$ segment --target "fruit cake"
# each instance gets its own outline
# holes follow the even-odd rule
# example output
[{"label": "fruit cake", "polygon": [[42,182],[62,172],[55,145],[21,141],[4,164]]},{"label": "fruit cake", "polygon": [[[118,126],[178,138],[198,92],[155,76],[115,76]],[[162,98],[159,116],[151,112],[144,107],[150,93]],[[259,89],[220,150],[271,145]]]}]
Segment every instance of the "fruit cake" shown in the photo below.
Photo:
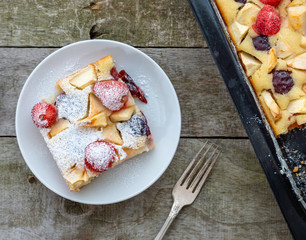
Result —
[{"label": "fruit cake", "polygon": [[121,163],[125,160],[154,148],[154,141],[146,118],[144,114],[135,103],[134,97],[147,104],[144,92],[137,86],[132,78],[122,69],[119,73],[114,64],[112,56],[109,55],[58,81],[55,86],[58,91],[57,96],[51,100],[43,100],[34,106],[31,113],[34,124],[38,127],[62,175],[71,191],[78,191],[101,173]]},{"label": "fruit cake", "polygon": [[291,129],[298,127],[306,123],[306,38],[305,34],[306,30],[306,0],[215,0],[221,14],[227,27],[228,31],[235,46],[246,73],[251,82],[268,120],[276,136],[287,133]]}]

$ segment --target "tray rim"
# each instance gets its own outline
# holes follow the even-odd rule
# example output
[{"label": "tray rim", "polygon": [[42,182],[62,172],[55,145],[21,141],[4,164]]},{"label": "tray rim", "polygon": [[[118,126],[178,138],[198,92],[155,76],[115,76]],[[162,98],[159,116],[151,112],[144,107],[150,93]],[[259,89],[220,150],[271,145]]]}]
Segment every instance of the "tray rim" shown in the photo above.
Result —
[{"label": "tray rim", "polygon": [[281,165],[281,168],[280,173],[286,176],[290,182],[297,197],[299,202],[301,203],[305,210],[306,210],[306,204],[305,200],[301,197],[298,191],[298,188],[295,181],[294,180],[287,163],[284,157],[271,126],[257,97],[253,87],[249,79],[246,75],[245,70],[242,65],[239,57],[237,53],[236,47],[232,40],[228,31],[225,23],[218,9],[217,5],[214,0],[210,0],[210,2],[215,13],[218,19],[224,33],[232,50],[233,53],[236,58],[237,62],[237,64],[241,70],[243,76],[248,86],[250,91],[253,96],[262,119],[264,123],[269,134],[273,141],[277,155],[278,155],[278,159]]},{"label": "tray rim", "polygon": [[[295,239],[306,239],[306,232],[302,232],[306,227],[306,207],[305,200],[301,201],[301,196],[297,194],[297,189],[291,189],[296,184],[292,176],[288,178],[288,170],[291,176],[288,166],[283,157],[281,150],[272,130],[267,120],[251,84],[245,73],[240,61],[234,45],[231,41],[225,24],[214,1],[210,0],[188,0],[194,14],[213,57],[233,101],[253,147],[257,157],[264,171],[271,188],[279,206],[283,214],[291,232]],[[226,69],[220,64],[222,60],[218,51],[218,41],[222,43],[225,48],[226,55],[231,63],[235,63],[232,67],[233,74],[239,78],[245,80],[239,84],[244,85],[244,90],[248,89],[247,93],[252,95],[253,101],[257,109],[252,106],[248,106],[244,109],[239,108],[239,102],[235,97],[238,91],[234,90],[230,85],[230,81],[225,78]],[[253,113],[255,112],[262,122],[256,122],[250,125],[246,123],[245,118],[250,112]],[[254,131],[252,128],[256,129],[258,135],[262,138],[260,143],[258,137],[252,134]],[[213,31],[214,38],[210,37],[210,31]],[[219,41],[218,37],[222,38]]]}]

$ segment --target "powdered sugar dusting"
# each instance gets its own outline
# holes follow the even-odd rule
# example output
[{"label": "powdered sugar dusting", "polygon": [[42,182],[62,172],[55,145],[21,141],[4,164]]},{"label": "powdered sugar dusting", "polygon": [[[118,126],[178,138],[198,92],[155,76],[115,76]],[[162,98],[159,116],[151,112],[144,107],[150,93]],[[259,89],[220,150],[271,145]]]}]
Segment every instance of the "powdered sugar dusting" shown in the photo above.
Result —
[{"label": "powdered sugar dusting", "polygon": [[68,170],[75,165],[80,168],[84,167],[85,148],[89,144],[98,140],[102,140],[102,132],[96,129],[79,127],[72,125],[69,128],[57,134],[57,135],[50,139],[48,135],[49,129],[40,129],[41,133],[45,140],[49,149],[57,163],[58,166],[62,173],[64,173]]},{"label": "powdered sugar dusting", "polygon": [[39,117],[42,115],[46,115],[46,111],[47,109],[46,107],[42,108],[41,107],[39,113],[35,107],[38,105],[35,105],[32,110],[32,118],[35,124],[39,126],[40,127],[45,127],[49,124],[48,123],[47,119],[43,119]]},{"label": "powdered sugar dusting", "polygon": [[132,135],[138,137],[143,136],[147,135],[146,136],[150,135],[150,131],[148,126],[147,123],[146,119],[143,114],[139,113],[138,114],[134,114],[126,123],[125,128],[128,133]]},{"label": "powdered sugar dusting", "polygon": [[84,94],[77,96],[69,96],[65,94],[62,94],[57,97],[56,101],[56,105],[58,110],[58,117],[60,118],[64,118],[68,119],[71,123],[74,123],[80,119],[86,116],[87,112],[87,108],[88,96],[84,95]]},{"label": "powdered sugar dusting", "polygon": [[126,122],[122,122],[124,123],[117,123],[117,127],[120,132],[124,143],[123,143],[122,147],[125,147],[133,149],[137,149],[142,147],[145,146],[146,142],[146,136],[135,136],[130,133],[130,127],[128,123]]},{"label": "powdered sugar dusting", "polygon": [[[152,83],[153,85],[155,83],[154,79],[150,79],[147,75],[144,75],[139,73],[132,77],[137,85],[142,89],[148,102],[148,104],[144,104],[139,101],[139,105],[140,107],[148,118],[149,123],[154,125],[158,124],[164,121],[164,119],[165,113],[160,113],[160,111],[163,109],[159,106],[162,106],[163,104],[159,98],[157,92],[156,94],[156,89],[158,89],[158,87],[152,87]],[[155,114],[157,113],[161,114]]]},{"label": "powdered sugar dusting", "polygon": [[110,144],[103,142],[96,142],[89,144],[86,148],[85,153],[85,157],[88,164],[95,170],[99,172],[105,171],[110,167],[110,163],[115,159],[116,153],[114,149]]},{"label": "powdered sugar dusting", "polygon": [[104,106],[113,111],[116,111],[121,109],[124,104],[124,101],[122,101],[123,97],[128,95],[129,91],[127,87],[124,83],[118,81],[114,81],[110,80],[112,81],[103,81],[99,82],[94,85],[93,90],[95,94],[100,100],[103,104]]},{"label": "powdered sugar dusting", "polygon": [[113,145],[117,151],[117,153],[119,157],[116,157],[114,162],[114,166],[115,165],[125,159],[127,156],[126,152],[122,149],[122,146],[117,145],[113,144]]},{"label": "powdered sugar dusting", "polygon": [[56,114],[56,110],[53,105],[51,105],[45,102],[39,102],[41,103],[37,103],[32,109],[31,114],[34,124],[39,127],[44,127],[44,128],[49,126],[55,121],[57,113]]},{"label": "powdered sugar dusting", "polygon": [[146,96],[146,97],[150,98],[151,94],[152,94],[152,90],[148,84],[148,77],[144,75],[138,75],[135,79],[133,78],[136,84],[142,89]]},{"label": "powdered sugar dusting", "polygon": [[57,106],[60,119],[62,117],[67,119],[71,122],[74,123],[78,120],[85,117],[87,113],[87,110],[89,94],[92,92],[92,86],[90,85],[85,88],[81,90],[71,85],[69,81],[74,74],[58,81],[59,85],[62,89],[66,93],[58,96]]}]

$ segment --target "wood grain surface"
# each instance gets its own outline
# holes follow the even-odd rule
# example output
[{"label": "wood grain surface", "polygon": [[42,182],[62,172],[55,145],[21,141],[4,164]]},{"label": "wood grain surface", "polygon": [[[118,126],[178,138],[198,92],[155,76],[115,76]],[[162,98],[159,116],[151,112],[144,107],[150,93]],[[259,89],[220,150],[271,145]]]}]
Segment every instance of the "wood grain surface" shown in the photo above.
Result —
[{"label": "wood grain surface", "polygon": [[[191,158],[196,153],[202,142],[208,139],[221,145],[223,152],[199,197],[191,206],[184,208],[166,234],[165,239],[173,240],[188,239],[192,240],[207,239],[288,240],[293,239],[276,202],[263,172],[251,146],[224,84],[203,39],[187,0],[155,0],[151,1],[129,0],[103,0],[99,1],[79,0],[9,0],[0,1],[0,162],[0,239],[57,239],[78,240],[101,239],[132,240],[154,239],[170,210],[172,203],[171,193],[172,188]],[[159,180],[148,189],[134,198],[120,203],[102,206],[86,205],[66,200],[47,189],[31,172],[22,157],[18,147],[14,125],[16,106],[19,94],[27,78],[40,61],[60,47],[73,42],[95,38],[110,39],[124,42],[136,47],[154,59],[164,70],[169,77],[177,93],[181,105],[182,117],[182,128],[181,137],[177,152],[169,167]]]},{"label": "wood grain surface", "polygon": [[164,47],[168,46],[191,47],[200,47],[204,46],[204,41],[195,19],[186,0],[155,0],[151,1],[131,0],[104,0],[100,1],[78,0],[67,0],[63,1],[57,0],[19,1],[0,0],[0,46],[62,46],[72,42],[89,39],[99,38],[116,40],[136,46],[145,46]]},{"label": "wood grain surface", "polygon": [[[73,202],[63,199],[49,190],[37,180],[30,184],[29,178],[32,174],[23,160],[19,152],[16,139],[12,137],[0,138],[1,202],[0,239],[153,239],[169,213],[172,203],[171,193],[173,186],[190,160],[190,156],[195,154],[205,139],[181,139],[177,152],[168,169],[156,183],[140,195],[121,203],[103,206],[86,205]],[[281,240],[290,239],[290,234],[260,166],[247,139],[218,139],[213,141],[222,147],[223,152],[200,195],[192,205],[184,208],[172,225],[165,239],[277,239]]]}]

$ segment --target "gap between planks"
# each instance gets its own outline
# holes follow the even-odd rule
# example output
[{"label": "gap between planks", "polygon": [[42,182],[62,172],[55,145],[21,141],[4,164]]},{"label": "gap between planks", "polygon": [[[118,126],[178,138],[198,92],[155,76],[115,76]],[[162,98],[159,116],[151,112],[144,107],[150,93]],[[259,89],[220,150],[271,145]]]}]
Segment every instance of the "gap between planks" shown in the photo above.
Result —
[{"label": "gap between planks", "polygon": [[[181,49],[208,49],[208,46],[198,47],[194,47],[176,46],[145,46],[129,45],[135,48],[144,49]],[[21,48],[19,49],[26,48],[30,48],[35,49],[35,48],[39,49],[46,48],[52,48],[56,49],[57,48],[61,48],[65,46],[67,46],[74,43],[80,42],[82,41],[78,41],[76,42],[72,42],[66,45],[58,46],[5,46],[7,45],[0,46],[0,50],[2,48]],[[81,40],[84,41],[88,41],[86,40]],[[95,39],[98,40],[100,39]]]}]

